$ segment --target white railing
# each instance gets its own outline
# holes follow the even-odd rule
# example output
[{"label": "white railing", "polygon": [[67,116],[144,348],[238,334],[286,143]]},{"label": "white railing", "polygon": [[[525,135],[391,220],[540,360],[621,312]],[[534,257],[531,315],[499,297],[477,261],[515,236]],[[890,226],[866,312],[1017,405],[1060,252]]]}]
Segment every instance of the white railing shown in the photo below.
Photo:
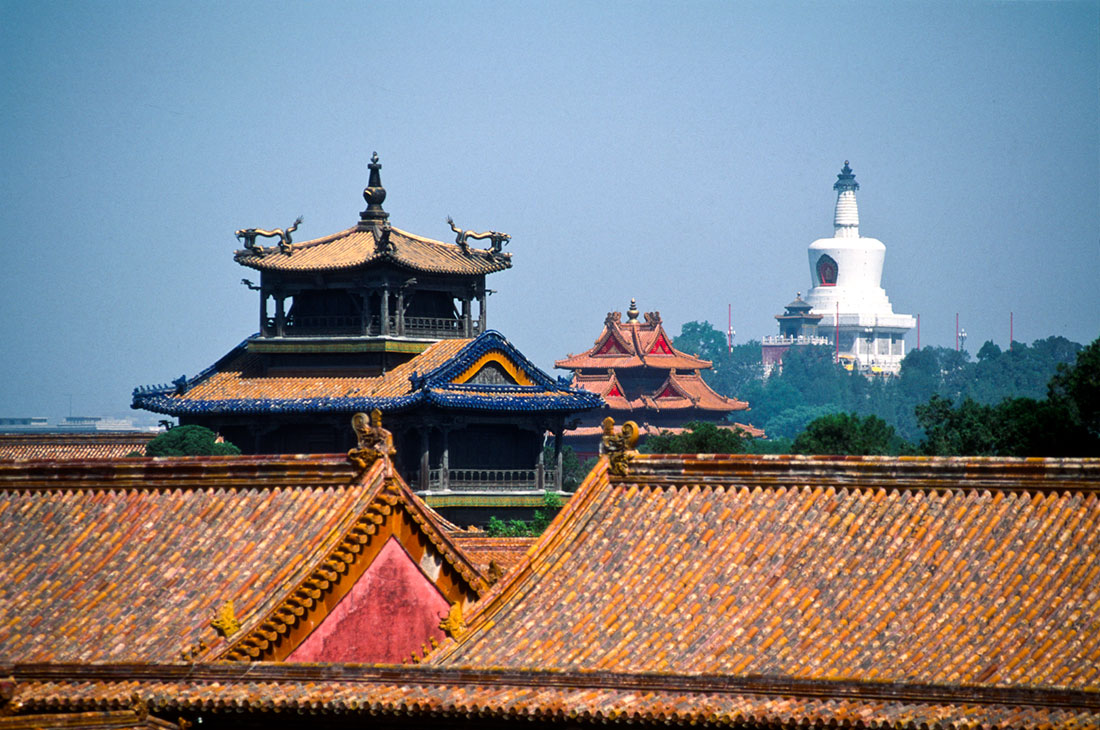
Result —
[{"label": "white railing", "polygon": [[832,343],[828,338],[820,336],[800,336],[796,337],[774,336],[766,336],[762,338],[762,344],[769,345],[827,345]]}]

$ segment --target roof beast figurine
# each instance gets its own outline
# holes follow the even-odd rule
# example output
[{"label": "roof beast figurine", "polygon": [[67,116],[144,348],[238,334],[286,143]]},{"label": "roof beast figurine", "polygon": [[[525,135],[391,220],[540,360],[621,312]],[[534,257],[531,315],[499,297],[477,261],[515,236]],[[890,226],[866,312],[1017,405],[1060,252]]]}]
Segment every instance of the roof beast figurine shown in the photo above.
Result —
[{"label": "roof beast figurine", "polygon": [[468,239],[474,239],[481,240],[486,239],[490,240],[490,249],[493,253],[498,254],[502,252],[502,246],[511,240],[511,236],[505,233],[494,231],[489,231],[478,233],[471,230],[467,230],[459,229],[455,224],[452,218],[448,216],[447,221],[451,228],[456,234],[456,243],[464,253],[469,253]]},{"label": "roof beast figurine", "polygon": [[290,227],[283,229],[274,229],[270,230],[254,228],[236,230],[235,235],[239,240],[243,240],[246,249],[259,254],[263,248],[256,245],[256,236],[272,238],[279,238],[279,249],[285,253],[289,253],[292,240],[291,235],[303,221],[303,217],[299,216]]}]

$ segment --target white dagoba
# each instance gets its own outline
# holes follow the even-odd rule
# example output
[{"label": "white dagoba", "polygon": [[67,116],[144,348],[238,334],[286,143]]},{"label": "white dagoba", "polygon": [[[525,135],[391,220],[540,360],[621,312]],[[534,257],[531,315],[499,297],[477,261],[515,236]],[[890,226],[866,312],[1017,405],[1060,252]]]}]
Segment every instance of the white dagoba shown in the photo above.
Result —
[{"label": "white dagoba", "polygon": [[808,248],[812,285],[804,300],[812,306],[812,313],[823,315],[816,332],[820,335],[828,337],[835,347],[838,335],[841,362],[865,372],[898,373],[905,354],[904,335],[917,324],[911,315],[895,314],[881,283],[885,246],[877,239],[860,236],[858,209],[855,192],[860,188],[846,160],[834,188],[838,192],[834,218],[834,237],[815,240]]}]

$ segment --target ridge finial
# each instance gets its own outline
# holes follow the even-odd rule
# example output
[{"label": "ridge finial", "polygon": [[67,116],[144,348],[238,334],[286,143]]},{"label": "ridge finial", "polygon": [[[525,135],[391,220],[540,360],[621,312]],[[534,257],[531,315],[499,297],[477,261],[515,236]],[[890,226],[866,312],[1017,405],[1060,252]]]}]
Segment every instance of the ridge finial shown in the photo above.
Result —
[{"label": "ridge finial", "polygon": [[361,224],[380,223],[390,216],[381,206],[386,197],[386,191],[380,180],[380,171],[381,167],[377,153],[374,152],[368,165],[369,173],[368,185],[363,192],[363,196],[368,205],[366,209],[360,213]]}]

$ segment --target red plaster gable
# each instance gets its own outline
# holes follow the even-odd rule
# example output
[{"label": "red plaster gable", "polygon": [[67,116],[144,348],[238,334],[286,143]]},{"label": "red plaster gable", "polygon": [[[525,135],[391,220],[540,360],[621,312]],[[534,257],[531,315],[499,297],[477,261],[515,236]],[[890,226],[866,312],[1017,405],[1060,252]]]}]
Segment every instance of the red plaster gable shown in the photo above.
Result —
[{"label": "red plaster gable", "polygon": [[648,352],[650,354],[660,354],[671,355],[675,354],[668,343],[663,334],[660,334],[655,340]]},{"label": "red plaster gable", "polygon": [[423,573],[397,540],[391,537],[367,570],[325,619],[286,659],[290,662],[317,662],[400,663],[415,651],[419,652],[433,635],[439,641],[445,636],[438,627],[441,617],[446,616],[450,606],[441,593]]}]

